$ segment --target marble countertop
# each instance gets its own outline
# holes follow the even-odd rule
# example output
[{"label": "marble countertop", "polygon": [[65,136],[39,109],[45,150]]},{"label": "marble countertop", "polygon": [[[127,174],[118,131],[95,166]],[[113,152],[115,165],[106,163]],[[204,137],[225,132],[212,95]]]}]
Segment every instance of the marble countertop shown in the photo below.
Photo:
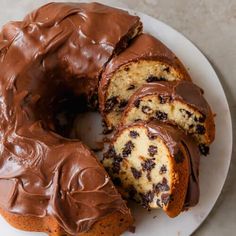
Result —
[{"label": "marble countertop", "polygon": [[[220,0],[222,1],[210,0],[143,0],[139,1],[135,0],[119,0],[116,5],[125,6],[146,13],[168,24],[183,34],[193,42],[205,55],[210,61],[218,75],[226,94],[229,104],[231,112],[233,124],[234,140],[232,160],[228,176],[222,192],[217,202],[209,216],[197,231],[192,235],[197,236],[209,236],[235,235],[236,229],[236,150],[236,65],[236,0]],[[23,0],[19,1],[13,0],[0,0],[0,26],[7,21],[22,18],[26,12],[20,9],[30,9],[30,3],[33,0]],[[47,1],[39,0],[39,5]]]}]

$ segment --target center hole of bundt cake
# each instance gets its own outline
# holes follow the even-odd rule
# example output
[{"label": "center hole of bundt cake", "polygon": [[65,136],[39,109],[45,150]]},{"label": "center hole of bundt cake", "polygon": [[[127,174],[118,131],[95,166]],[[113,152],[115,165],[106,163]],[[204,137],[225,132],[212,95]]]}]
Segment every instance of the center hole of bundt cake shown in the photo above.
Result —
[{"label": "center hole of bundt cake", "polygon": [[48,116],[44,116],[45,112],[41,113],[44,117],[42,119],[45,126],[50,129],[62,136],[67,138],[78,139],[80,140],[92,149],[96,151],[101,150],[103,146],[102,139],[103,139],[102,132],[102,119],[100,115],[96,110],[96,109],[91,107],[89,101],[85,95],[75,95],[71,89],[64,87],[60,92],[60,88],[54,98],[50,98],[50,102],[44,109],[51,111],[49,112],[45,111]]},{"label": "center hole of bundt cake", "polygon": [[[104,145],[103,139],[104,139],[102,122],[102,118],[100,114],[97,112],[93,111],[89,111],[87,112],[78,114],[75,120],[74,119],[74,124],[71,135],[72,138],[76,138],[80,139],[84,143],[93,150],[97,152],[103,149]],[[99,155],[99,153],[96,154]]]},{"label": "center hole of bundt cake", "polygon": [[88,110],[86,98],[83,95],[77,96],[66,86],[60,88],[58,87],[56,92],[53,96],[47,95],[42,98],[38,104],[37,110],[37,114],[43,122],[43,124],[46,128],[51,130],[66,138],[70,138],[70,135],[73,128],[73,123],[77,115],[84,112]]},{"label": "center hole of bundt cake", "polygon": [[101,115],[93,108],[90,107],[85,95],[77,96],[72,92],[64,87],[63,93],[59,93],[52,99],[52,103],[48,104],[47,108],[51,111],[47,117],[43,118],[46,126],[50,129],[64,137],[69,138],[75,139],[79,139],[94,151],[100,150],[103,148],[102,121]]},{"label": "center hole of bundt cake", "polygon": [[[96,106],[97,103],[95,95],[86,93],[89,90],[84,86],[87,86],[87,82],[86,78],[82,79],[83,78],[62,78],[54,74],[51,76],[47,75],[36,80],[34,84],[28,84],[30,92],[26,97],[22,106],[26,108],[30,106],[34,111],[32,119],[35,120],[41,120],[44,128],[52,131],[66,138],[75,139],[79,139],[93,149],[98,149],[101,147],[101,143],[98,139],[100,133],[102,133],[101,119]],[[17,87],[21,89],[21,84]],[[40,84],[36,87],[36,83]],[[37,87],[37,90],[33,89]],[[98,128],[101,127],[101,130]]]},{"label": "center hole of bundt cake", "polygon": [[[37,121],[40,121],[44,129],[52,131],[66,138],[73,139],[79,139],[92,149],[97,150],[102,148],[102,124],[100,115],[98,112],[98,103],[96,87],[97,80],[86,77],[77,77],[59,68],[60,69],[54,68],[47,71],[41,71],[33,74],[30,70],[29,79],[23,82],[19,82],[17,79],[16,87],[19,93],[25,95],[21,103],[21,108],[28,117],[29,122],[33,123]],[[33,72],[38,70],[31,68]]]}]

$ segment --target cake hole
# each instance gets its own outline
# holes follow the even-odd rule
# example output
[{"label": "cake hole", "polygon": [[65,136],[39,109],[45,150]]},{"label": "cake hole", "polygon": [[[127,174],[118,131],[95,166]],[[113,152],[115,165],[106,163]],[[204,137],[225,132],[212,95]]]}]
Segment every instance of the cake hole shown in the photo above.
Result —
[{"label": "cake hole", "polygon": [[[104,135],[103,132],[102,118],[100,114],[97,112],[86,112],[84,113],[78,114],[74,122],[70,137],[74,139],[78,139],[80,140],[95,152],[99,152],[99,151],[103,150],[104,146],[105,146],[104,141],[104,137],[110,137]],[[101,157],[101,153],[98,153],[100,157]],[[111,152],[110,155],[114,155]]]}]

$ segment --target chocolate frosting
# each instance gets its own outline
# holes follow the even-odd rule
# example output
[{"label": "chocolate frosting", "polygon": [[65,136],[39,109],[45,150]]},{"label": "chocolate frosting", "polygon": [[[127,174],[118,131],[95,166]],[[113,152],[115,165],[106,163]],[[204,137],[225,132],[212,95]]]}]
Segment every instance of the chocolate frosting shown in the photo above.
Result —
[{"label": "chocolate frosting", "polygon": [[198,203],[200,194],[199,185],[199,174],[200,154],[198,148],[196,144],[191,137],[187,136],[184,132],[173,127],[173,126],[162,123],[155,121],[151,121],[148,123],[143,123],[148,130],[150,136],[157,136],[161,137],[169,148],[170,152],[173,157],[179,152],[180,145],[184,145],[185,148],[189,155],[190,171],[188,187],[183,210],[189,207],[195,206]]},{"label": "chocolate frosting", "polygon": [[126,50],[123,51],[118,55],[112,58],[112,60],[108,63],[104,72],[105,75],[112,73],[117,70],[117,69],[123,65],[133,61],[137,61],[142,59],[151,60],[158,60],[164,63],[165,63],[169,64],[177,69],[182,69],[186,74],[186,79],[190,79],[183,65],[172,51],[160,41],[156,38],[149,34],[143,33],[135,38]]},{"label": "chocolate frosting", "polygon": [[201,113],[207,117],[211,114],[211,110],[209,105],[205,99],[203,95],[203,90],[193,83],[189,81],[175,81],[169,82],[161,81],[163,82],[148,83],[144,85],[134,93],[131,97],[127,106],[127,111],[133,106],[134,102],[140,99],[145,96],[151,95],[155,95],[157,96],[162,95],[170,97],[170,101],[175,100],[179,100],[185,103],[201,112]]},{"label": "chocolate frosting", "polygon": [[127,42],[133,35],[136,27],[140,24],[138,17],[129,15],[127,12],[109,7],[96,3],[50,3],[27,15],[23,21],[9,23],[3,27],[0,37],[0,134],[1,138],[0,149],[1,153],[0,166],[0,207],[9,212],[27,216],[44,217],[48,215],[56,218],[61,227],[70,235],[75,235],[89,230],[95,222],[116,211],[129,214],[127,207],[115,189],[106,173],[93,155],[81,142],[64,138],[49,130],[55,130],[54,112],[65,109],[70,113],[71,106],[74,110],[78,95],[90,96],[97,88],[98,78],[104,66],[116,50]]},{"label": "chocolate frosting", "polygon": [[179,71],[183,74],[183,79],[192,81],[188,73],[183,65],[173,52],[166,46],[160,41],[151,35],[143,33],[135,38],[131,43],[127,49],[123,51],[118,55],[112,58],[107,65],[102,75],[102,78],[99,87],[99,94],[100,110],[104,111],[103,110],[105,105],[106,88],[109,84],[110,79],[115,71],[122,66],[129,63],[141,60],[154,60],[162,62],[167,64]]}]

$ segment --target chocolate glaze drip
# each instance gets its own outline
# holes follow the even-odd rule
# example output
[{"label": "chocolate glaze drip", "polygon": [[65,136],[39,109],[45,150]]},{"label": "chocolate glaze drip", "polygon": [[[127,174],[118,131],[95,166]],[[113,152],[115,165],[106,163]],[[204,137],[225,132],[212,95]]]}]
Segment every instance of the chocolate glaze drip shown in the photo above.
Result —
[{"label": "chocolate glaze drip", "polygon": [[189,81],[178,81],[168,82],[162,81],[164,82],[158,82],[145,84],[132,95],[127,106],[127,109],[135,103],[135,101],[142,99],[142,97],[150,95],[154,95],[158,96],[161,95],[165,97],[166,95],[170,101],[175,100],[179,100],[200,111],[203,115],[208,116],[212,113],[210,107],[207,102],[203,96],[203,90],[196,85]]},{"label": "chocolate glaze drip", "polygon": [[48,130],[57,130],[55,122],[55,113],[65,112],[70,113],[77,106],[76,112],[80,111],[81,107],[77,102],[77,98],[82,95],[86,98],[94,93],[97,88],[98,78],[104,66],[119,46],[124,46],[133,35],[136,27],[140,24],[138,17],[129,15],[127,12],[109,7],[96,3],[87,4],[83,3],[50,3],[27,15],[23,21],[9,23],[3,27],[0,37],[0,133],[1,140],[0,147],[1,154],[0,161],[0,189],[5,191],[0,191],[0,207],[9,212],[27,216],[43,217],[47,215],[55,217],[60,225],[67,233],[74,235],[89,230],[94,223],[116,211],[129,214],[127,207],[113,186],[109,178],[94,156],[82,143],[64,138]]},{"label": "chocolate glaze drip", "polygon": [[173,126],[162,123],[155,121],[151,121],[148,123],[144,123],[144,125],[148,130],[151,137],[155,136],[159,136],[164,140],[170,151],[173,157],[179,152],[179,148],[180,144],[184,145],[189,155],[190,165],[190,172],[188,188],[183,210],[189,207],[195,206],[198,203],[200,194],[199,185],[199,174],[200,154],[196,144],[191,137],[187,136],[181,130],[177,130]]}]

